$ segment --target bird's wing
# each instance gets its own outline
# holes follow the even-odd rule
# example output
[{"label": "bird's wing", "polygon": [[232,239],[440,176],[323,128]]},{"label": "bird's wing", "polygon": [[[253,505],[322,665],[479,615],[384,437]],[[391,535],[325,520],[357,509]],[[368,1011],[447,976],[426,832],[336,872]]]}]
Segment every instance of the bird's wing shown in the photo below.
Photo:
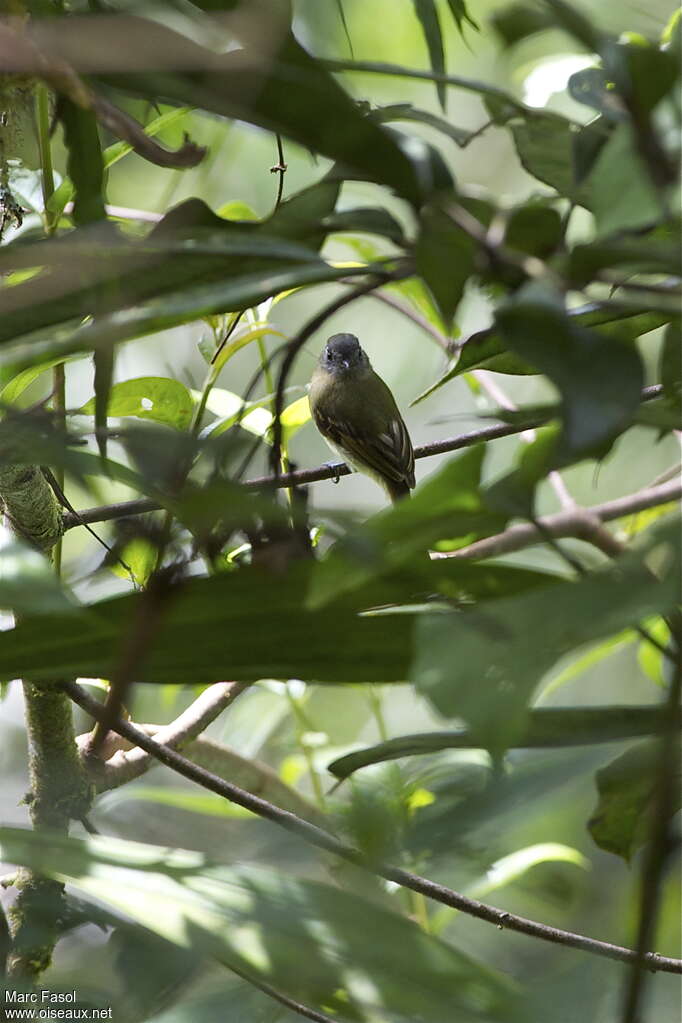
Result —
[{"label": "bird's wing", "polygon": [[398,482],[405,482],[410,489],[415,486],[414,471],[414,454],[408,431],[399,413],[389,422],[384,430],[370,437],[353,426],[348,420],[332,418],[316,409],[314,417],[321,432],[354,463],[366,467],[379,475]]}]

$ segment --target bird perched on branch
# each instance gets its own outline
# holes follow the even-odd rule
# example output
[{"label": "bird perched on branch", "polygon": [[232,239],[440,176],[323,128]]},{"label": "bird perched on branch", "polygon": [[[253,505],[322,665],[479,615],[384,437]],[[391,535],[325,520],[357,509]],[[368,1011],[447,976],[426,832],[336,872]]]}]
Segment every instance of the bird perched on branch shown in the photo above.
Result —
[{"label": "bird perched on branch", "polygon": [[413,449],[409,434],[390,389],[374,371],[356,336],[345,332],[331,336],[321,354],[311,382],[309,398],[312,415],[318,429],[329,445],[352,467],[370,476],[384,488],[393,502],[405,497],[415,485]]}]

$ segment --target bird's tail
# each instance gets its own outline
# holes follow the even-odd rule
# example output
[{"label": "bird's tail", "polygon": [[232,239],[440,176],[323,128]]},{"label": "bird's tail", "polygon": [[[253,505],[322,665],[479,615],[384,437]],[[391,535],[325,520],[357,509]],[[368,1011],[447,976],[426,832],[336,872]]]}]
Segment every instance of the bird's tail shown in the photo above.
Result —
[{"label": "bird's tail", "polygon": [[410,489],[411,489],[405,481],[386,480],[385,483],[386,489],[391,500],[394,504],[402,499],[410,496]]}]

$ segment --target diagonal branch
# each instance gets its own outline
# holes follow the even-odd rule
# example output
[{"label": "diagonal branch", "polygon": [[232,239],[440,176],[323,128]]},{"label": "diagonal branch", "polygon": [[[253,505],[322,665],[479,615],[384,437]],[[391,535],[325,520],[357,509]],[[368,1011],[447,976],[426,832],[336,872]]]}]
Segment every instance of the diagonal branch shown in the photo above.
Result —
[{"label": "diagonal branch", "polygon": [[[198,736],[247,688],[247,684],[238,682],[225,682],[211,685],[181,714],[171,723],[158,729],[153,736],[153,740],[172,749],[178,749]],[[138,747],[126,751],[119,749],[110,755],[108,745],[102,751],[103,757],[109,755],[107,761],[93,766],[88,753],[90,734],[78,739],[85,762],[91,766],[98,792],[116,788],[142,775],[155,762],[153,756]]]},{"label": "diagonal branch", "polygon": [[621,544],[602,527],[602,523],[615,520],[627,515],[679,500],[682,496],[682,482],[677,479],[661,485],[650,487],[631,495],[589,508],[573,508],[538,520],[539,528],[531,523],[520,523],[512,526],[500,533],[483,539],[458,550],[450,552],[431,552],[431,558],[435,560],[448,558],[473,559],[496,557],[515,552],[545,541],[549,535],[556,539],[569,537],[582,539],[593,544],[611,557],[621,552]]},{"label": "diagonal branch", "polygon": [[[313,845],[373,872],[384,878],[436,901],[493,924],[549,942],[579,949],[600,956],[632,964],[639,955],[633,950],[542,924],[495,908],[391,864],[379,863],[369,867],[361,851],[342,842],[328,832],[228,782],[193,764],[177,752],[157,743],[143,732],[123,720],[113,722],[113,729],[130,740],[176,772],[215,793],[286,829]],[[87,694],[76,683],[64,683],[62,688],[72,700],[97,719],[103,716],[103,706]],[[647,952],[644,958],[647,968],[682,975],[682,960]]]}]

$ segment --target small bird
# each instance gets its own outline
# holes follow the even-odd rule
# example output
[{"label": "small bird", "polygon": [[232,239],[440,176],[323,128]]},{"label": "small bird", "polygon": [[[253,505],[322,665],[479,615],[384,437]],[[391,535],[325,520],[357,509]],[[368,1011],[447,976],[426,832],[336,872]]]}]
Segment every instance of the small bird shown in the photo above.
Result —
[{"label": "small bird", "polygon": [[356,336],[348,333],[338,333],[329,338],[321,354],[310,384],[309,399],[313,420],[326,441],[351,467],[370,476],[384,488],[393,502],[407,496],[415,485],[413,449],[409,434],[390,389],[374,371]]}]

